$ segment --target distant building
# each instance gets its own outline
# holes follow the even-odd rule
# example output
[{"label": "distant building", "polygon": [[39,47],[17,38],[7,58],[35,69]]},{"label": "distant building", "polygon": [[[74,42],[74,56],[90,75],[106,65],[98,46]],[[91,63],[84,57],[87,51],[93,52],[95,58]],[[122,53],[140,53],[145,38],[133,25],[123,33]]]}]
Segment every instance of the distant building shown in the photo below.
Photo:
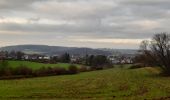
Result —
[{"label": "distant building", "polygon": [[71,55],[70,59],[72,63],[79,63],[81,58],[84,58],[79,55]]},{"label": "distant building", "polygon": [[29,60],[29,55],[25,55],[24,54],[23,59],[28,60]]},{"label": "distant building", "polygon": [[107,58],[111,61],[112,64],[119,64],[117,63],[122,64],[128,64],[133,63],[132,59],[136,56],[135,55],[129,54],[124,54],[122,55],[115,55],[117,56],[113,55],[109,55]]},{"label": "distant building", "polygon": [[119,57],[112,55],[110,55],[106,58],[110,59],[108,60],[111,61],[112,64],[116,64],[120,62],[119,61],[117,58]]},{"label": "distant building", "polygon": [[43,59],[46,60],[50,60],[52,58],[49,56],[44,56]]}]

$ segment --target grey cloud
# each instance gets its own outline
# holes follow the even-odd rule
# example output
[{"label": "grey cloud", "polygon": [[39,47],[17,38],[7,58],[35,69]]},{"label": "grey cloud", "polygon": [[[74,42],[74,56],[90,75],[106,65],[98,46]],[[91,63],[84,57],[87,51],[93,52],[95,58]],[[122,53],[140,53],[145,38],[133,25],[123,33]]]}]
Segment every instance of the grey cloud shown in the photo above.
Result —
[{"label": "grey cloud", "polygon": [[[78,36],[96,38],[108,38],[108,39],[112,38],[141,39],[146,39],[150,37],[155,33],[165,31],[170,32],[169,28],[170,14],[170,0],[0,0],[0,5],[0,38],[3,32],[16,33],[18,32],[22,34],[16,34],[25,39],[27,38],[25,37],[34,38],[34,41],[40,37],[45,40],[57,38],[58,37],[62,37],[69,38],[69,36],[75,37]],[[1,20],[7,19],[9,18],[22,18],[26,20],[22,23],[10,22],[1,22]],[[8,38],[9,35],[5,35],[7,36],[3,38]],[[12,37],[16,38],[13,33]]]},{"label": "grey cloud", "polygon": [[19,9],[17,10],[30,6],[30,4],[31,4],[37,0],[1,0],[0,3],[0,10],[8,10]]}]

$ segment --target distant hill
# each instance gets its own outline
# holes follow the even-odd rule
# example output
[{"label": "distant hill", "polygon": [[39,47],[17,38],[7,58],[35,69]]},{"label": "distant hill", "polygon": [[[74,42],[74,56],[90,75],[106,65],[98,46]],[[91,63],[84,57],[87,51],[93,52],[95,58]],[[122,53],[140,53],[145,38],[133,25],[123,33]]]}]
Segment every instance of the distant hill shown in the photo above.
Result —
[{"label": "distant hill", "polygon": [[60,55],[66,52],[71,54],[78,55],[86,55],[86,53],[88,54],[99,55],[97,54],[106,55],[110,55],[111,53],[112,52],[97,49],[85,48],[69,47],[56,46],[40,45],[16,45],[14,46],[10,46],[2,47],[1,46],[0,51],[21,51],[28,54],[40,54],[55,55]]},{"label": "distant hill", "polygon": [[113,49],[101,48],[97,49],[87,48],[69,47],[56,46],[40,45],[13,45],[15,46],[10,46],[2,47],[1,46],[0,51],[21,51],[28,54],[38,54],[55,55],[60,55],[67,52],[68,53],[72,55],[86,55],[86,53],[90,55],[92,54],[93,55],[108,55],[117,54],[115,55],[124,54],[136,54],[137,52],[137,50],[129,49]]}]

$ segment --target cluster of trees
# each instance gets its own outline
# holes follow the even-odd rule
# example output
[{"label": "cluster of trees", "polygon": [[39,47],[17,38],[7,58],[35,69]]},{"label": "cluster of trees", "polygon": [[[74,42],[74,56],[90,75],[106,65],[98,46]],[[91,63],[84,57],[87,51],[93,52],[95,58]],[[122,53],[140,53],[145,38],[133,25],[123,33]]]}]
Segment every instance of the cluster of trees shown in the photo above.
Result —
[{"label": "cluster of trees", "polygon": [[[89,55],[91,56],[87,55],[86,56],[82,58],[80,57],[75,60],[78,60],[73,63],[88,65],[86,66],[91,66],[100,67],[98,66],[102,67],[102,66],[110,64],[109,58],[108,60],[107,57],[103,55]],[[69,54],[67,53],[63,54],[60,58],[56,57],[53,57],[51,60],[51,61],[56,62],[70,63],[71,62],[71,58]]]},{"label": "cluster of trees", "polygon": [[60,57],[59,61],[65,63],[70,63],[71,59],[69,54],[67,53],[64,54]]},{"label": "cluster of trees", "polygon": [[12,52],[5,51],[1,51],[1,55],[2,53],[4,57],[1,58],[5,58],[12,59],[21,60],[24,55],[24,53],[19,51],[10,51]]},{"label": "cluster of trees", "polygon": [[86,59],[86,65],[90,66],[95,69],[102,69],[107,66],[110,66],[110,61],[108,60],[106,56],[102,55],[98,55],[94,56],[95,55],[89,55],[91,56],[87,56]]},{"label": "cluster of trees", "polygon": [[149,41],[146,40],[142,42],[140,48],[141,48],[140,51],[140,55],[139,55],[135,58],[135,62],[137,62],[143,64],[145,66],[158,66],[162,69],[162,73],[165,75],[170,75],[170,34],[165,33],[161,33],[159,34],[155,34],[152,39],[153,40]]}]

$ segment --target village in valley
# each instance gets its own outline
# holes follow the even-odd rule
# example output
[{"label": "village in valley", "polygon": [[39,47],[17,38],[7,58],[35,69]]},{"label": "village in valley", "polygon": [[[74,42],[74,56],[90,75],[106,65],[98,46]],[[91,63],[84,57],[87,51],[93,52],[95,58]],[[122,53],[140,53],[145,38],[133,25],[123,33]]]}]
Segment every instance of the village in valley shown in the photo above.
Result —
[{"label": "village in valley", "polygon": [[[10,52],[6,51],[0,51],[0,59],[11,60],[16,60],[31,61],[43,61],[47,63],[54,63],[56,62],[57,64],[57,59],[61,58],[64,54],[60,54],[60,55],[57,54],[53,55],[37,54],[28,54],[18,51],[17,52],[13,51]],[[106,56],[109,61],[113,64],[132,64],[133,62],[133,60],[136,54],[122,54],[118,53],[120,54],[107,55],[103,55]],[[86,56],[92,56],[87,54],[86,55],[76,54],[72,55],[69,55],[70,59],[70,63],[75,63],[79,64],[83,62],[83,58],[84,60],[88,57]]]}]

